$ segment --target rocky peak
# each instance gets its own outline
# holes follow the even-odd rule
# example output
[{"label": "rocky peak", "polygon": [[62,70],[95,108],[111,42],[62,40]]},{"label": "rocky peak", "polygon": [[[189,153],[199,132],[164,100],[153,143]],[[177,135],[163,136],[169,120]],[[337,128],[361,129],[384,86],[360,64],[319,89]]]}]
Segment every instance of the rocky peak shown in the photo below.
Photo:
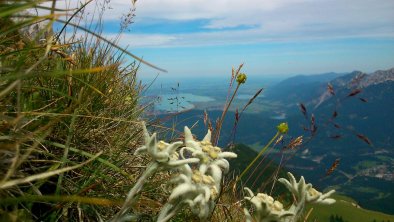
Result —
[{"label": "rocky peak", "polygon": [[353,88],[364,88],[369,86],[378,84],[389,81],[394,81],[394,68],[392,68],[388,70],[380,70],[370,74],[367,74],[360,71],[355,71],[347,75],[339,77],[330,82],[332,83],[331,84],[337,87],[344,87],[349,89]]},{"label": "rocky peak", "polygon": [[388,70],[380,70],[373,73],[369,75],[360,82],[359,87],[363,88],[372,85],[374,85],[389,81],[394,81],[394,68],[392,68]]}]

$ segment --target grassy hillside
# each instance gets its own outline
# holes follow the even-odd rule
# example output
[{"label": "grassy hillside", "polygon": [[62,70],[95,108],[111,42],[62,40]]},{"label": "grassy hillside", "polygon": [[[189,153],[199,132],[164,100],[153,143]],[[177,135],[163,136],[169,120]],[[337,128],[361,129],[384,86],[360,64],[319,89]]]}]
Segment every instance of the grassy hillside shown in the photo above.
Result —
[{"label": "grassy hillside", "polygon": [[[307,207],[306,214],[312,207],[313,209],[307,220],[311,222],[315,221],[324,222],[329,222],[332,215],[335,219],[335,216],[341,217],[344,221],[355,222],[373,222],[374,218],[377,222],[384,221],[394,221],[394,215],[390,215],[375,211],[364,209],[357,205],[356,201],[346,196],[337,194],[333,196],[337,202],[332,205],[321,205],[313,204]],[[231,161],[231,165],[235,172],[242,171],[253,159],[257,154],[257,152],[245,145],[240,144],[234,147],[234,151],[238,154],[238,158]],[[261,171],[264,168],[264,173],[258,177],[256,181],[257,187],[263,188],[262,185],[266,188],[265,192],[269,191],[272,184],[272,176],[278,168],[278,165],[272,162],[267,166],[263,165],[259,167]],[[284,187],[280,184],[276,184],[275,189],[277,195],[284,192]],[[278,177],[286,177],[286,168],[279,169]],[[249,181],[246,185],[251,187],[252,183]],[[265,160],[266,164],[269,163],[269,160]],[[267,180],[271,181],[266,185]]]},{"label": "grassy hillside", "polygon": [[356,222],[373,222],[374,220],[378,222],[385,221],[394,221],[394,215],[390,215],[375,211],[364,209],[359,207],[355,201],[345,196],[338,195],[334,195],[334,198],[338,201],[334,204],[329,206],[315,205],[309,206],[313,208],[312,212],[307,220],[311,222],[313,221],[330,222],[330,217],[335,216],[342,217],[343,221]]}]

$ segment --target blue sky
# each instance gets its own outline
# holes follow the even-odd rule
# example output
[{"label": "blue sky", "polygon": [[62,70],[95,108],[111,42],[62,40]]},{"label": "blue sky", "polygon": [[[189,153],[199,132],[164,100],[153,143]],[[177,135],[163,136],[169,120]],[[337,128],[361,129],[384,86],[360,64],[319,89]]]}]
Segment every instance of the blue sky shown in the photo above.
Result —
[{"label": "blue sky", "polygon": [[[312,74],[328,72],[349,72],[355,70],[370,72],[380,69],[394,68],[394,0],[388,0],[212,0],[139,0],[136,4],[134,23],[130,26],[130,30],[122,35],[120,44],[127,47],[131,52],[168,71],[159,75],[166,77],[211,76],[223,76],[231,73],[231,67],[244,63],[244,71],[251,75],[271,75]],[[132,8],[131,2],[126,0],[111,0],[111,9],[104,14],[105,24],[104,35],[111,39],[118,31],[120,17]],[[140,71],[141,76],[153,76],[157,74],[156,70],[143,66]]]}]

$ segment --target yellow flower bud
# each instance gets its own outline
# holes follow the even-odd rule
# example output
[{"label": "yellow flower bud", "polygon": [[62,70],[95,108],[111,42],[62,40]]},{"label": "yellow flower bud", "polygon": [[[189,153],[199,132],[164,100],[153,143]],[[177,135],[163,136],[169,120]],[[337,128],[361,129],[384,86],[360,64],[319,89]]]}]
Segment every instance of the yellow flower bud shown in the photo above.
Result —
[{"label": "yellow flower bud", "polygon": [[283,134],[286,134],[288,132],[289,128],[287,123],[280,123],[277,127],[278,131]]},{"label": "yellow flower bud", "polygon": [[213,159],[216,159],[218,157],[218,153],[217,152],[212,150],[212,151],[209,152],[209,156]]},{"label": "yellow flower bud", "polygon": [[242,73],[241,73],[237,76],[237,80],[235,80],[239,83],[237,84],[244,84],[245,83],[247,78],[246,74]]}]

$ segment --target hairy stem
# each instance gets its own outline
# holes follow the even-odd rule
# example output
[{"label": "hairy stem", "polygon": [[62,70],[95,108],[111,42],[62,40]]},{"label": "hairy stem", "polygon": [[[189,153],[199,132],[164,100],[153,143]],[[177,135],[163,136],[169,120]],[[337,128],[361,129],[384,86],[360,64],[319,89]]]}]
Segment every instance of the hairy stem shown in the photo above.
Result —
[{"label": "hairy stem", "polygon": [[233,100],[241,84],[238,84],[230,100],[226,106],[219,121],[216,131],[216,133],[214,139],[213,144],[217,145],[217,144],[219,140],[221,129],[223,122],[227,112],[228,112],[229,107],[230,107]]},{"label": "hairy stem", "polygon": [[164,207],[162,209],[158,217],[157,222],[166,222],[172,218],[180,208],[181,208],[182,204],[181,202],[177,202],[175,205],[169,204],[171,203],[166,203]]},{"label": "hairy stem", "polygon": [[241,174],[236,181],[235,185],[240,179],[241,179],[250,168],[261,156],[267,149],[275,140],[280,134],[279,130],[274,136],[264,147],[254,159],[245,169]]},{"label": "hairy stem", "polygon": [[146,169],[137,182],[129,192],[125,201],[121,209],[111,220],[113,222],[119,221],[120,219],[127,211],[131,206],[135,200],[135,195],[139,193],[147,179],[156,172],[159,166],[160,165],[156,162],[151,162],[147,167]]}]

